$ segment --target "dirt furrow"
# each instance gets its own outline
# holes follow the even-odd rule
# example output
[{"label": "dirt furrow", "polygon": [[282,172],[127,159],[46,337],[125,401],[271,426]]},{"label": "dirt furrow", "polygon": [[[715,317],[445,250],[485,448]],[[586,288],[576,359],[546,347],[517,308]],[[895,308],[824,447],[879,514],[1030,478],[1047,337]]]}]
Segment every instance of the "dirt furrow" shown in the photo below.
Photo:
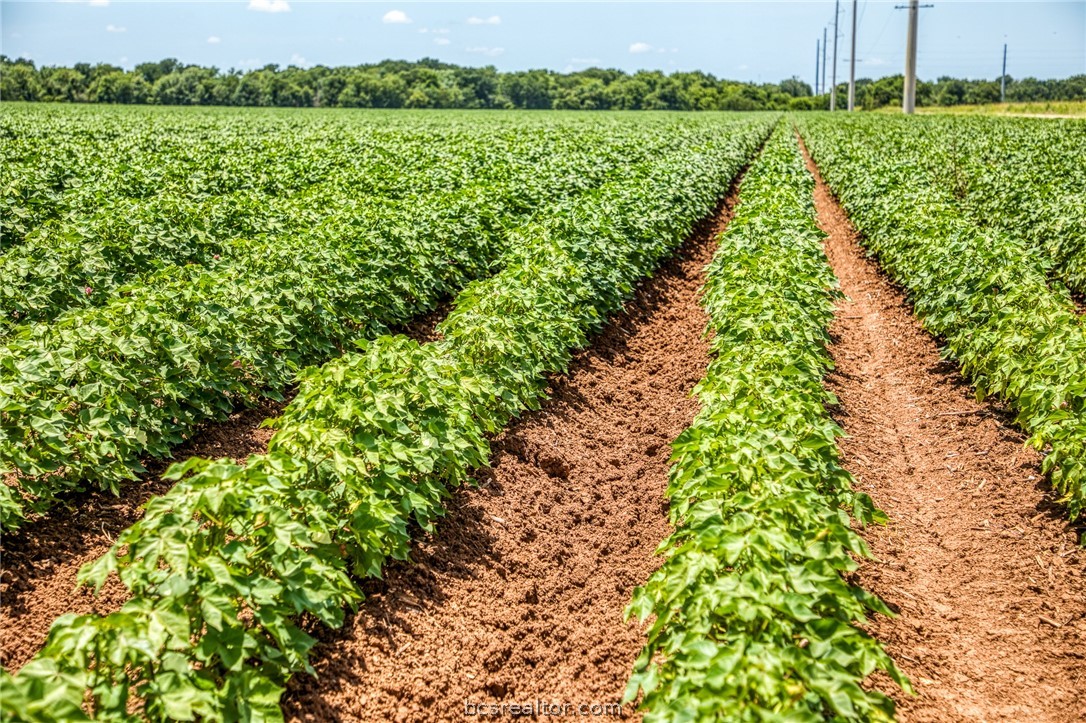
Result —
[{"label": "dirt furrow", "polygon": [[[107,614],[118,609],[127,599],[127,592],[116,577],[110,579],[96,598],[90,589],[75,586],[80,567],[106,553],[119,533],[142,517],[142,506],[150,497],[167,492],[173,483],[160,477],[172,461],[197,456],[216,459],[225,457],[241,462],[251,455],[266,452],[273,430],[261,427],[263,420],[279,416],[286,403],[266,400],[254,407],[236,412],[225,422],[205,424],[190,440],[173,452],[174,460],[146,461],[150,473],[123,488],[119,496],[97,491],[73,495],[67,506],[54,508],[47,516],[34,520],[15,533],[4,536],[0,574],[0,665],[13,672],[30,660],[43,645],[50,625],[58,616],[66,613],[87,614],[92,612]],[[423,343],[436,339],[435,327],[447,315],[452,303],[445,302],[396,331]]]},{"label": "dirt furrow", "polygon": [[1040,471],[1041,455],[1023,446],[1024,438],[998,405],[976,401],[954,365],[942,359],[936,343],[914,317],[904,297],[859,247],[855,230],[820,178],[815,195],[820,225],[829,235],[825,250],[849,300],[841,303],[833,326],[835,370],[828,383],[841,402],[834,414],[849,436],[841,442],[844,462],[859,484],[891,518],[889,525],[864,531],[876,559],[863,564],[857,580],[901,612],[896,619],[877,618],[869,625],[918,688],[915,699],[896,693],[901,721],[1086,721],[1086,553],[1076,546],[1076,535]]},{"label": "dirt furrow", "polygon": [[[294,721],[415,721],[460,720],[471,705],[545,701],[566,706],[618,705],[643,639],[642,629],[622,619],[633,588],[645,580],[658,563],[652,551],[669,532],[665,494],[671,442],[692,420],[698,406],[689,393],[707,369],[706,318],[697,301],[716,238],[731,214],[727,203],[687,241],[678,255],[650,280],[586,351],[579,354],[566,375],[552,380],[550,401],[509,428],[493,445],[492,468],[479,476],[480,486],[459,490],[436,534],[416,544],[413,564],[391,565],[383,584],[369,586],[366,604],[340,631],[326,633],[317,655],[318,680],[300,675],[291,686],[284,709]],[[622,717],[637,717],[632,706],[624,706]]]}]

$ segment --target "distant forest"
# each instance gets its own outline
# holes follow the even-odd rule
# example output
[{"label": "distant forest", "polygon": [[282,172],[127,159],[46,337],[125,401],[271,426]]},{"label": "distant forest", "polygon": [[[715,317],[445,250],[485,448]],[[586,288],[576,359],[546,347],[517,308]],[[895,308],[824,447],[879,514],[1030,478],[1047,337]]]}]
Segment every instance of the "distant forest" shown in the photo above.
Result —
[{"label": "distant forest", "polygon": [[[0,100],[134,104],[311,107],[629,110],[805,110],[829,108],[829,94],[815,96],[810,85],[795,77],[777,83],[755,84],[719,79],[708,73],[643,71],[635,73],[595,68],[569,73],[540,70],[500,72],[493,67],[462,67],[427,58],[417,62],[395,61],[348,67],[280,67],[274,64],[247,71],[228,71],[186,64],[174,59],[143,63],[128,71],[114,65],[79,63],[72,67],[36,66],[32,61],[0,56]],[[947,106],[999,102],[1000,80],[966,80],[943,77],[934,82],[918,82],[917,103],[922,106]],[[1086,100],[1086,75],[1077,75],[1063,80],[1007,79],[1007,101]],[[857,81],[857,104],[866,110],[901,103],[903,79],[901,75]],[[838,108],[847,100],[847,82],[836,86]]]}]

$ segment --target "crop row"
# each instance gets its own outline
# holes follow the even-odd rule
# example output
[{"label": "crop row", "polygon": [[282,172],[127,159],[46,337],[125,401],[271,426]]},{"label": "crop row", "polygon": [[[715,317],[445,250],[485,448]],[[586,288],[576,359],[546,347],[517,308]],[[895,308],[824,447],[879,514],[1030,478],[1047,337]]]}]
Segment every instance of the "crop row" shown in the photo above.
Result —
[{"label": "crop row", "polygon": [[289,676],[306,669],[314,639],[298,625],[303,616],[335,627],[360,596],[350,575],[376,575],[388,558],[407,558],[411,521],[429,530],[442,512],[443,499],[489,458],[488,438],[524,409],[537,407],[545,392],[545,373],[564,369],[572,354],[632,292],[639,280],[681,242],[696,221],[709,212],[772,125],[770,118],[755,118],[651,164],[640,172],[581,196],[513,232],[505,267],[494,277],[469,284],[440,328],[444,339],[424,346],[402,337],[380,337],[300,378],[300,391],[281,418],[266,455],[252,457],[244,466],[196,459],[174,467],[175,489],[148,504],[145,518],[120,536],[113,551],[83,572],[83,581],[99,584],[114,570],[133,595],[120,611],[108,616],[66,616],[55,622],[43,652],[15,677],[0,675],[3,712],[16,720],[84,719],[83,704],[98,718],[125,718],[138,697],[141,714],[149,719],[281,720],[277,701]]},{"label": "crop row", "polygon": [[[0,113],[0,188],[5,211],[2,218],[6,249],[22,241],[26,232],[49,220],[83,217],[116,199],[140,202],[160,195],[203,199],[243,192],[273,197],[286,196],[337,175],[354,174],[356,183],[365,183],[367,169],[385,192],[396,195],[416,193],[430,179],[447,184],[462,183],[486,162],[488,143],[496,137],[523,134],[513,123],[461,123],[446,116],[431,122],[417,116],[396,118],[392,115],[335,113],[292,115],[269,111],[225,112],[209,109],[145,109],[29,107],[4,106]],[[547,132],[548,124],[537,124],[531,130]],[[464,165],[464,156],[473,156],[477,163]]]},{"label": "crop row", "polygon": [[1047,258],[1053,274],[1074,291],[1086,293],[1086,165],[1080,161],[1086,154],[1086,122],[1079,120],[1054,121],[1047,119],[925,116],[920,118],[852,117],[840,120],[841,125],[886,156],[917,170],[922,183],[935,181],[977,224],[1023,238]]},{"label": "crop row", "polygon": [[[426,310],[470,280],[490,273],[509,248],[509,230],[562,199],[574,197],[618,174],[639,178],[653,163],[619,164],[630,153],[568,151],[510,171],[502,181],[429,198],[427,204],[344,199],[312,232],[299,237],[237,241],[225,257],[209,264],[168,267],[127,288],[103,306],[73,310],[49,324],[30,325],[0,346],[0,469],[17,470],[25,500],[4,485],[0,494],[0,525],[7,529],[19,524],[25,504],[37,512],[49,506],[58,493],[89,481],[109,490],[140,472],[142,456],[164,456],[202,421],[221,417],[260,395],[276,397],[302,366],[328,359],[356,340],[371,337]],[[647,156],[673,157],[677,146],[720,134],[721,126],[698,124],[641,140]]]},{"label": "crop row", "polygon": [[1043,466],[1066,499],[1072,519],[1086,507],[1086,330],[1064,289],[1052,290],[1048,285],[1046,260],[1026,240],[996,228],[983,228],[960,207],[952,193],[925,174],[920,160],[908,155],[900,157],[872,145],[863,127],[821,118],[800,119],[802,132],[827,181],[888,273],[907,289],[915,310],[928,330],[945,340],[947,350],[974,384],[979,397],[992,394],[1011,403],[1018,423],[1031,434],[1030,444],[1048,452]]},{"label": "crop row", "polygon": [[[324,124],[280,122],[258,116],[228,118],[220,115],[177,112],[118,115],[112,108],[103,112],[4,107],[0,115],[0,160],[0,188],[3,213],[0,223],[6,250],[22,242],[26,234],[49,220],[64,220],[90,214],[103,203],[149,199],[159,194],[209,197],[239,192],[257,192],[271,196],[287,194],[322,180],[326,174],[348,162],[351,156],[333,151],[338,140],[335,130]],[[359,143],[357,153],[368,160],[376,149]]]},{"label": "crop row", "polygon": [[[63,192],[68,207],[57,217],[46,220],[26,232],[22,242],[0,256],[0,330],[10,332],[26,322],[49,321],[71,307],[100,306],[113,298],[115,289],[129,282],[149,283],[140,276],[164,267],[193,262],[206,265],[214,259],[231,256],[234,245],[255,238],[269,242],[311,245],[330,209],[365,200],[378,207],[389,203],[428,205],[438,196],[485,184],[518,181],[528,186],[536,176],[547,179],[564,169],[571,183],[580,172],[585,185],[616,167],[638,161],[669,140],[665,134],[648,134],[631,126],[600,124],[515,130],[488,126],[469,132],[450,129],[442,135],[405,130],[393,140],[361,129],[339,140],[338,147],[326,139],[308,146],[312,133],[295,137],[296,148],[273,145],[252,154],[267,167],[248,171],[310,180],[276,192],[245,186],[226,192],[209,192],[217,186],[206,178],[222,162],[216,153],[245,156],[251,137],[218,137],[183,161],[160,153],[145,152],[139,159],[160,177],[172,172],[184,180],[135,196],[117,193],[109,173]],[[311,164],[322,172],[299,173],[295,166]],[[79,156],[65,161],[72,166],[92,161]],[[13,213],[27,211],[31,205],[26,201],[12,208]],[[88,210],[77,200],[93,200]],[[327,158],[343,159],[333,164]]]},{"label": "crop row", "polygon": [[713,359],[696,392],[702,409],[674,444],[668,492],[673,533],[661,546],[666,561],[636,593],[626,614],[653,622],[627,691],[628,701],[642,693],[648,721],[883,720],[893,717],[893,700],[860,684],[876,669],[885,670],[907,690],[908,683],[878,642],[856,627],[869,612],[891,613],[878,598],[842,579],[868,552],[865,542],[850,526],[849,512],[861,525],[884,519],[866,495],[852,491],[850,475],[840,466],[836,440],[842,433],[824,408],[837,402],[821,383],[832,363],[827,350],[837,283],[822,250],[822,236],[814,221],[813,180],[805,168],[792,129],[782,124],[743,179],[736,214],[721,237],[704,292]]},{"label": "crop row", "polygon": [[1047,253],[1053,263],[1053,271],[1069,288],[1079,293],[1086,293],[1086,164],[1081,163],[1086,154],[1086,122],[1043,119],[970,119],[952,125],[944,121],[944,131],[954,163],[939,166],[944,175],[953,167],[955,188],[961,195],[963,204],[977,221],[1021,237]]}]

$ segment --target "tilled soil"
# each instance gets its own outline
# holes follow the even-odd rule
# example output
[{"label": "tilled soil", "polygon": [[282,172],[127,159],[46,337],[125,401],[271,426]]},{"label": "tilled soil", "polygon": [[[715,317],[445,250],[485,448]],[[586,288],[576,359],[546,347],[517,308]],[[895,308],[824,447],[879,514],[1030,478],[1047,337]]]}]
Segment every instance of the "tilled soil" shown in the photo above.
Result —
[{"label": "tilled soil", "polygon": [[[552,380],[550,401],[509,428],[493,445],[492,468],[479,476],[480,486],[458,490],[435,536],[421,539],[413,551],[414,564],[392,564],[382,585],[371,585],[366,602],[341,630],[326,633],[317,653],[318,681],[303,675],[293,681],[284,706],[289,721],[426,721],[462,719],[474,704],[527,703],[540,700],[565,706],[617,705],[644,640],[641,627],[622,618],[634,587],[644,582],[659,563],[652,551],[669,532],[665,494],[671,442],[692,420],[698,406],[690,393],[710,361],[703,333],[707,320],[697,301],[717,235],[730,215],[726,204],[637,295],[562,377]],[[621,717],[637,717],[633,705],[626,705]]]},{"label": "tilled soil", "polygon": [[1075,292],[1071,292],[1072,300],[1075,306],[1076,312],[1080,315],[1086,316],[1086,294]]},{"label": "tilled soil", "polygon": [[[996,404],[977,402],[953,365],[942,359],[935,341],[919,325],[901,293],[865,255],[843,211],[820,178],[815,195],[820,225],[829,235],[826,251],[848,300],[840,304],[833,327],[835,370],[828,385],[841,401],[835,415],[849,436],[841,442],[845,466],[891,519],[889,525],[863,531],[876,559],[863,563],[857,582],[886,600],[900,616],[873,620],[869,626],[914,683],[916,698],[895,692],[901,721],[1086,721],[1086,553],[1076,546],[1076,533],[1040,471],[1041,455],[1023,446],[1024,437]],[[883,678],[875,683],[889,692],[893,685]]]}]

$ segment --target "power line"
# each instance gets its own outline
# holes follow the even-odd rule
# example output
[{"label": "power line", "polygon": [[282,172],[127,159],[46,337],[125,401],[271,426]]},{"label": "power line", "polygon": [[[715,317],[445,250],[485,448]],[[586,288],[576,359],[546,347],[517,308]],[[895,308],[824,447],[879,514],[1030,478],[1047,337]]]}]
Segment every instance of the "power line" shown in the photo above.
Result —
[{"label": "power line", "polygon": [[875,40],[871,42],[864,54],[865,55],[871,54],[868,51],[872,50],[878,43],[894,16],[894,13],[889,13],[886,20],[878,33],[875,37]]},{"label": "power line", "polygon": [[868,4],[867,0],[864,0],[864,3],[860,11],[859,22],[859,27],[863,28],[863,21],[865,16],[866,10]]}]

